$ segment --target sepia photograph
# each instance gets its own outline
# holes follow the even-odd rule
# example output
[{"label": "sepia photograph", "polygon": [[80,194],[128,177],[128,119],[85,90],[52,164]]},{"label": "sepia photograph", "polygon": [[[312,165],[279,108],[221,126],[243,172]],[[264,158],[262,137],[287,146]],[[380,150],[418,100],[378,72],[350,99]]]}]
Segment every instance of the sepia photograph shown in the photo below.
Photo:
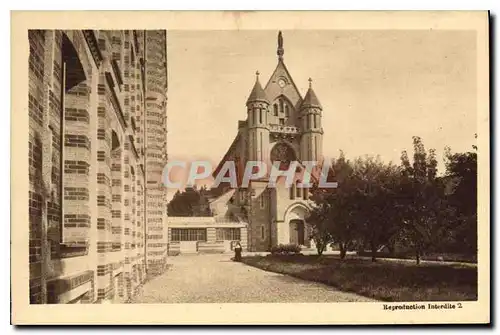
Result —
[{"label": "sepia photograph", "polygon": [[[12,12],[13,34],[20,43],[13,52],[12,159],[12,247],[13,322],[21,324],[122,323],[132,324],[283,323],[300,313],[297,324],[451,323],[489,323],[490,284],[488,12],[472,12],[296,12],[212,12],[205,24],[196,20],[206,14],[194,12],[96,12],[95,16],[84,12],[54,13]],[[78,307],[57,307],[69,304],[92,304],[93,315],[75,315]],[[119,18],[136,20],[133,29],[124,29]],[[322,306],[323,312],[305,311],[307,304]],[[357,310],[383,317],[355,315]]]}]

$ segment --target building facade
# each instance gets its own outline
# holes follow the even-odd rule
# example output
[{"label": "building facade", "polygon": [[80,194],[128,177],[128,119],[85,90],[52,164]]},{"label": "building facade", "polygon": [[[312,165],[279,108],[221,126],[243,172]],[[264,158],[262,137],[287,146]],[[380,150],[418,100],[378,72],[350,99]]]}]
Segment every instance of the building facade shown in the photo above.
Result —
[{"label": "building facade", "polygon": [[[30,297],[31,303],[89,303],[110,301],[121,302],[129,300],[149,273],[159,273],[165,268],[166,246],[166,231],[155,229],[154,243],[159,242],[162,246],[149,248],[151,228],[165,225],[166,207],[160,200],[165,192],[155,177],[157,166],[166,164],[166,93],[167,89],[166,32],[130,30],[105,31],[87,30],[29,30],[29,153]],[[150,134],[159,134],[153,141]],[[152,144],[158,145],[162,150],[157,150]],[[149,201],[153,197],[159,201]]]},{"label": "building facade", "polygon": [[[306,221],[311,205],[308,189],[299,187],[305,167],[301,162],[312,161],[321,163],[323,130],[321,125],[322,107],[312,87],[312,81],[309,79],[309,89],[303,97],[294,82],[284,62],[283,38],[280,31],[278,35],[277,65],[264,88],[260,84],[258,71],[255,84],[246,102],[247,119],[238,122],[238,133],[224,157],[215,171],[214,176],[219,174],[227,161],[234,161],[239,186],[241,186],[243,172],[248,161],[261,161],[268,167],[267,173],[260,179],[251,181],[248,187],[239,187],[235,189],[227,183],[221,183],[218,188],[219,197],[210,204],[216,217],[233,217],[248,224],[247,244],[250,251],[267,251],[279,244],[295,244],[308,248],[312,248],[310,237],[311,228]],[[281,161],[280,170],[288,170],[293,162],[298,162],[294,177],[294,182],[289,186],[284,183],[279,183],[274,187],[269,187],[270,167],[276,161]]]},{"label": "building facade", "polygon": [[174,256],[181,254],[227,253],[233,251],[236,242],[240,242],[242,248],[246,249],[247,233],[247,224],[244,222],[240,222],[232,220],[219,220],[214,217],[168,217],[168,238],[169,242],[168,249],[169,255]]}]

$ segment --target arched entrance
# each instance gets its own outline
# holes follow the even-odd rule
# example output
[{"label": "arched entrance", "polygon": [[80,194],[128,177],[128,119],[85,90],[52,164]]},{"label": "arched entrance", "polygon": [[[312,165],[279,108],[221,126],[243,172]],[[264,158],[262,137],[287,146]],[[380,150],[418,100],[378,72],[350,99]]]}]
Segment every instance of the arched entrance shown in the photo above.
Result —
[{"label": "arched entrance", "polygon": [[305,245],[305,222],[302,220],[298,219],[294,219],[289,222],[290,236],[290,243],[293,244],[301,245]]},{"label": "arched entrance", "polygon": [[300,245],[308,247],[310,246],[310,242],[308,234],[308,226],[305,219],[309,215],[309,210],[304,204],[300,203],[295,204],[290,206],[285,213],[284,223],[285,223],[283,234],[281,239],[283,242],[281,243],[287,243]]}]

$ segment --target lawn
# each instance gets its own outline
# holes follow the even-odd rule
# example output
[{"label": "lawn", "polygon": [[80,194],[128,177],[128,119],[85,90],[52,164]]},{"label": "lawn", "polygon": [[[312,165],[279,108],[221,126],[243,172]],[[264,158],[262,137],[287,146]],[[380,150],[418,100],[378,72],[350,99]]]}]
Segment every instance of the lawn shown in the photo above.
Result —
[{"label": "lawn", "polygon": [[407,301],[470,301],[477,300],[477,267],[462,265],[445,265],[437,263],[424,263],[416,266],[415,262],[379,260],[377,262],[353,257],[342,260],[337,256],[307,256],[303,255],[283,256],[268,255],[270,256],[252,256],[243,258],[243,263],[268,271],[285,274],[299,278],[326,284],[347,292],[353,292],[368,297],[384,301],[402,302]]}]

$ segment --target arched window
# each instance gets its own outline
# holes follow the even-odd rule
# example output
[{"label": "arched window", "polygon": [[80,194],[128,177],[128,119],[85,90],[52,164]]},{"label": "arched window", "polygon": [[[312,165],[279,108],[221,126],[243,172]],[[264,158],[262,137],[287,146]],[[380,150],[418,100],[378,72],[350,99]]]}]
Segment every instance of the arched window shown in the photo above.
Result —
[{"label": "arched window", "polygon": [[304,200],[308,200],[309,198],[309,190],[308,188],[304,188],[303,191],[303,198]]},{"label": "arched window", "polygon": [[293,185],[290,185],[290,199],[293,200],[295,199],[295,184],[291,184]]},{"label": "arched window", "polygon": [[300,198],[302,194],[301,192],[302,190],[300,186],[299,185],[300,181],[296,181],[296,194],[297,198]]},{"label": "arched window", "polygon": [[281,119],[285,119],[290,117],[294,112],[294,106],[290,100],[284,95],[277,96],[273,103],[273,112],[274,116],[278,116]]}]

